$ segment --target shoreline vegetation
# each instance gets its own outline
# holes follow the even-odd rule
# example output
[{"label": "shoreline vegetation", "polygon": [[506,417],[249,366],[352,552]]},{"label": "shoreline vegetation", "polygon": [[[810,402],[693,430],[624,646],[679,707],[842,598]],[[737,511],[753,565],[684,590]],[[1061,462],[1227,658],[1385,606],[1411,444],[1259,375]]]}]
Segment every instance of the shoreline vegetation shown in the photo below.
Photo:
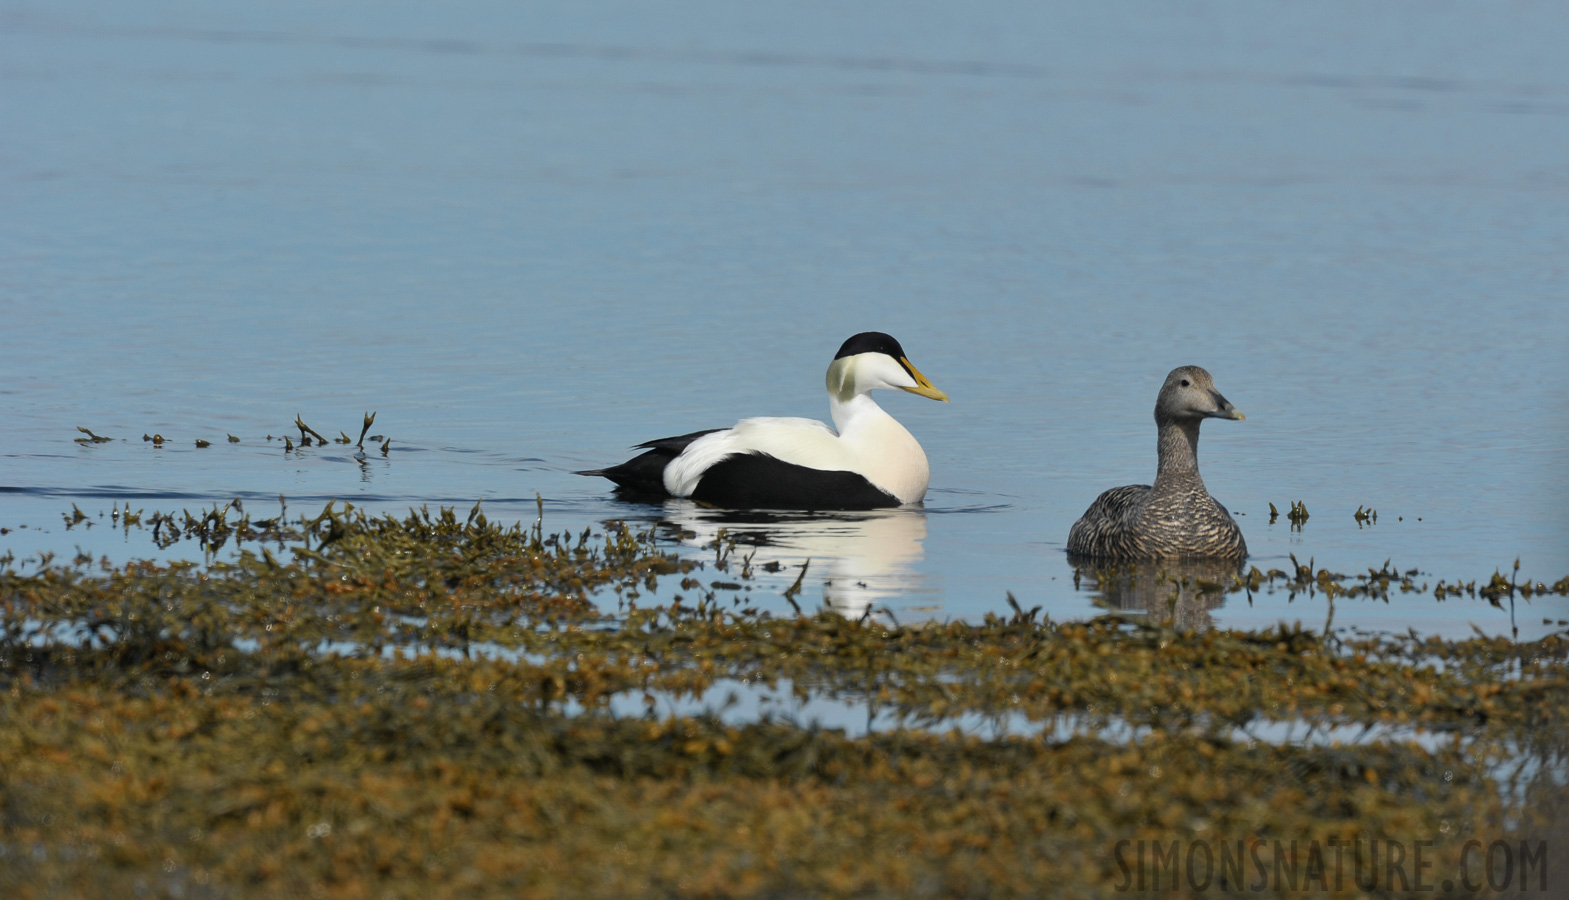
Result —
[{"label": "shoreline vegetation", "polygon": [[[1192,626],[1180,613],[1056,623],[1015,605],[980,622],[907,624],[823,612],[779,617],[749,607],[727,589],[752,578],[752,559],[721,539],[702,563],[662,547],[656,532],[614,523],[576,535],[490,522],[479,509],[376,518],[332,503],[317,516],[254,520],[234,504],[191,515],[114,513],[116,526],[150,528],[160,546],[196,539],[203,564],[40,559],[24,573],[0,557],[0,895],[7,897],[1085,897],[1139,890],[1400,895],[1433,884],[1438,894],[1569,885],[1552,854],[1569,836],[1569,634],[1528,641],[1355,634],[1287,626],[1251,632]],[[1392,592],[1469,593],[1500,605],[1569,588],[1505,578],[1436,587],[1386,566],[1352,577],[1314,570],[1311,561],[1293,571],[1175,576],[1171,598],[1280,589],[1375,600]],[[671,698],[703,702],[734,683],[865,706],[870,727],[859,735],[780,717],[673,711]],[[678,580],[681,595],[651,604],[654,586]],[[613,615],[589,599],[609,590],[622,602]],[[1109,593],[1131,573],[1092,572]]]}]

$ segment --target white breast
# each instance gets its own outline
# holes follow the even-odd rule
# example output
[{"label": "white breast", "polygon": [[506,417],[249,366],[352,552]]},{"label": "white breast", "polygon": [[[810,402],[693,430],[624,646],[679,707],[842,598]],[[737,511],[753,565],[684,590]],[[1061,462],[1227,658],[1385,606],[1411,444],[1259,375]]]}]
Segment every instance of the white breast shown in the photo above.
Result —
[{"label": "white breast", "polygon": [[858,462],[853,470],[865,476],[874,484],[892,494],[905,504],[915,503],[922,500],[929,484],[929,465],[926,455],[918,442],[903,425],[887,413],[868,394],[859,394],[845,401],[830,399],[834,420],[840,431],[839,441]]}]

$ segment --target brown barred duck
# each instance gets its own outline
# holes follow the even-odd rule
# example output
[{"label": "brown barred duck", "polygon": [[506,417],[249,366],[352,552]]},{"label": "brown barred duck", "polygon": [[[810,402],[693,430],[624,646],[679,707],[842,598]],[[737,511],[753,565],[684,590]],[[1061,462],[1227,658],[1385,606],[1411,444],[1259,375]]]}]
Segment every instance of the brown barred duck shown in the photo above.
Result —
[{"label": "brown barred duck", "polygon": [[845,340],[827,371],[826,382],[834,428],[815,420],[800,418],[747,418],[733,426],[650,441],[634,448],[647,451],[619,466],[577,473],[611,479],[624,496],[646,500],[684,498],[724,508],[845,510],[882,508],[921,503],[929,483],[929,466],[923,450],[911,433],[872,399],[871,390],[896,389],[944,402],[949,399],[910,363],[898,341],[883,332],[865,332]]},{"label": "brown barred duck", "polygon": [[1212,377],[1203,367],[1187,366],[1174,369],[1166,378],[1156,401],[1155,417],[1158,428],[1158,466],[1154,485],[1132,485],[1109,489],[1100,495],[1070,530],[1067,546],[1069,554],[1102,559],[1193,558],[1241,559],[1247,556],[1245,540],[1233,518],[1208,492],[1199,474],[1196,452],[1201,422],[1207,418],[1243,420],[1244,416],[1214,388]]}]

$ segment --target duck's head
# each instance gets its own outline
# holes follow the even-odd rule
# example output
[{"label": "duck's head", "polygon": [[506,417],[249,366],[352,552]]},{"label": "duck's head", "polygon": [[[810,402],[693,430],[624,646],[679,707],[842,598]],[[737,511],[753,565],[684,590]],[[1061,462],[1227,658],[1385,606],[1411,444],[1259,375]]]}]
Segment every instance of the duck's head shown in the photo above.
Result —
[{"label": "duck's head", "polygon": [[895,388],[933,399],[948,402],[948,396],[936,387],[910,363],[898,341],[889,335],[879,332],[865,332],[853,336],[844,342],[827,371],[826,381],[828,392],[842,402],[847,402],[857,395],[881,388]]},{"label": "duck's head", "polygon": [[1168,375],[1157,398],[1155,417],[1157,422],[1178,421],[1195,421],[1207,418],[1242,420],[1246,417],[1215,389],[1212,377],[1205,369],[1195,366],[1184,366],[1175,369]]}]

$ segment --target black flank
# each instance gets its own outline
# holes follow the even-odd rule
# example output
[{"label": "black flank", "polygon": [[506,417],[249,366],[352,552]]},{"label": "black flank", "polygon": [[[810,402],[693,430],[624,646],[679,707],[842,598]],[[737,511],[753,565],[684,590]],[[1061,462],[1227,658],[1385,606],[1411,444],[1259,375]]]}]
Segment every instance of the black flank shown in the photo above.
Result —
[{"label": "black flank", "polygon": [[785,462],[767,454],[749,453],[727,457],[707,470],[698,483],[691,499],[719,507],[745,509],[852,510],[895,507],[901,505],[897,498],[872,484],[863,475],[843,470],[822,470]]}]

